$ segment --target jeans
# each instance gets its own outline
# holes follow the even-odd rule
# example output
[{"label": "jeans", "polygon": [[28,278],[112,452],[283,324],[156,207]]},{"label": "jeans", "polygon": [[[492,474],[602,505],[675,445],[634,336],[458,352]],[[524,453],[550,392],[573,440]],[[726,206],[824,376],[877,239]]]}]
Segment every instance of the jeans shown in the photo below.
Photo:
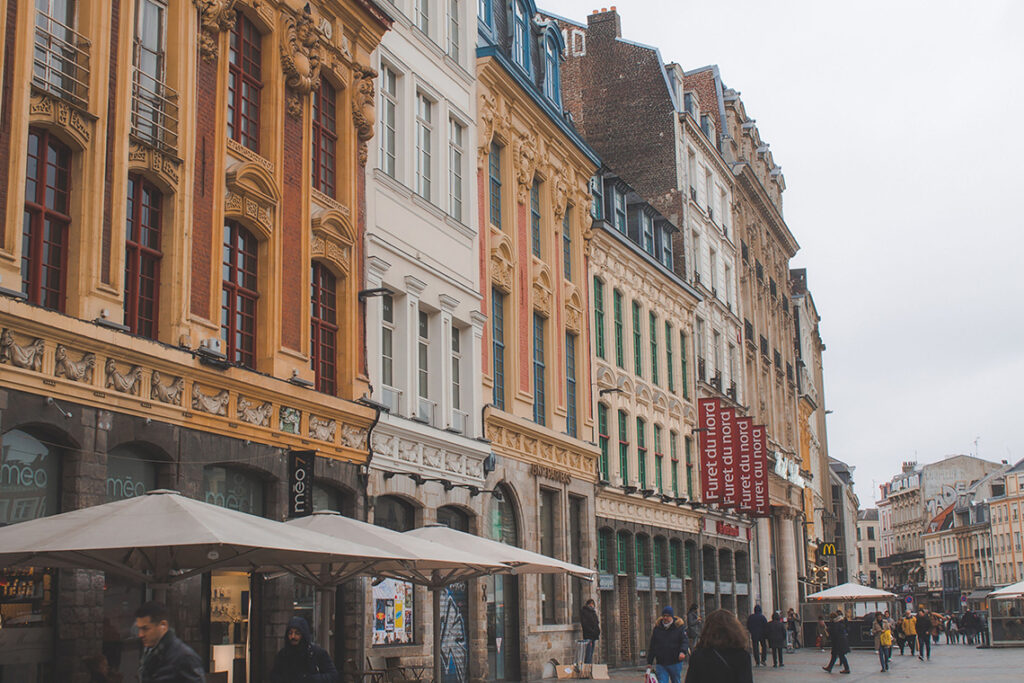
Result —
[{"label": "jeans", "polygon": [[931,639],[929,634],[919,634],[919,647],[918,656],[922,657],[926,656],[930,660],[931,648]]},{"label": "jeans", "polygon": [[783,666],[783,656],[784,648],[771,648],[773,661],[773,666]]},{"label": "jeans", "polygon": [[655,664],[655,673],[659,683],[681,683],[681,677],[682,661],[675,664],[667,665]]},{"label": "jeans", "polygon": [[753,641],[753,651],[755,663],[766,664],[767,656],[767,638]]},{"label": "jeans", "polygon": [[833,666],[837,660],[841,663],[844,668],[842,669],[847,671],[850,669],[848,661],[845,653],[837,656],[837,655],[833,653],[830,658],[829,662],[826,668],[830,673]]},{"label": "jeans", "polygon": [[887,646],[879,646],[878,651],[881,667],[881,671],[887,671],[889,667],[888,663]]},{"label": "jeans", "polygon": [[595,646],[595,640],[591,639],[587,639],[586,642],[587,643],[585,652],[584,657],[584,663],[589,664],[593,662],[593,654]]}]

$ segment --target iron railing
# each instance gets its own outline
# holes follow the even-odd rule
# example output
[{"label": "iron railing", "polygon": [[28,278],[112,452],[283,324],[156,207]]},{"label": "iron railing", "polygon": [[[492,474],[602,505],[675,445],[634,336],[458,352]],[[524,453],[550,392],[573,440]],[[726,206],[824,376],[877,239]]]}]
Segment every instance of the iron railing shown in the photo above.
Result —
[{"label": "iron railing", "polygon": [[89,41],[75,30],[39,10],[36,15],[32,83],[38,88],[83,108],[87,105],[89,82]]},{"label": "iron railing", "polygon": [[[166,56],[161,52],[156,52],[136,42],[135,46],[131,120],[131,132],[142,141],[164,152],[176,153],[178,145],[178,94],[165,83],[161,75],[165,73],[164,61]],[[147,70],[143,65],[151,67]]]}]

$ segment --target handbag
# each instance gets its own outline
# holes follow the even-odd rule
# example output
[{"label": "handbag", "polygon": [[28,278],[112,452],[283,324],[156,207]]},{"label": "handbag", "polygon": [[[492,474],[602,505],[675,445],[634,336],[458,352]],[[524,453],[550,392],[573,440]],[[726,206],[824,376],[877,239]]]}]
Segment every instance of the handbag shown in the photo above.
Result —
[{"label": "handbag", "polygon": [[891,632],[887,629],[883,629],[880,634],[880,644],[883,646],[888,647],[892,645],[892,637]]},{"label": "handbag", "polygon": [[652,668],[648,667],[646,671],[644,679],[644,683],[658,683],[657,677]]}]

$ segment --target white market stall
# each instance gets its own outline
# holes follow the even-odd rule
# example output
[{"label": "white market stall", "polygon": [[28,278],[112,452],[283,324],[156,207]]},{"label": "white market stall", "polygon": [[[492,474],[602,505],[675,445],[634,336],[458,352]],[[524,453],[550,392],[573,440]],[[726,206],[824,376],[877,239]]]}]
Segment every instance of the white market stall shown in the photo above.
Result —
[{"label": "white market stall", "polygon": [[988,594],[990,640],[992,647],[1024,647],[1024,580],[996,590]]},{"label": "white market stall", "polygon": [[842,611],[848,619],[850,643],[851,647],[873,647],[873,638],[870,634],[871,625],[867,618],[872,618],[876,612],[883,612],[887,610],[894,616],[896,595],[890,592],[854,583],[846,583],[808,595],[802,609],[805,636],[814,632],[818,615],[823,613],[827,621],[833,611]]}]

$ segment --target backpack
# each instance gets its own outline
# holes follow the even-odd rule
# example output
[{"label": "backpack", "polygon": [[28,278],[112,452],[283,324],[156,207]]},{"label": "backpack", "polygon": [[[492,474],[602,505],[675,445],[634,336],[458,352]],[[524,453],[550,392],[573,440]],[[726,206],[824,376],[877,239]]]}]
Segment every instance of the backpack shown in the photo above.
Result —
[{"label": "backpack", "polygon": [[881,631],[880,636],[880,644],[883,646],[888,647],[892,645],[892,635],[890,629],[886,629]]}]

